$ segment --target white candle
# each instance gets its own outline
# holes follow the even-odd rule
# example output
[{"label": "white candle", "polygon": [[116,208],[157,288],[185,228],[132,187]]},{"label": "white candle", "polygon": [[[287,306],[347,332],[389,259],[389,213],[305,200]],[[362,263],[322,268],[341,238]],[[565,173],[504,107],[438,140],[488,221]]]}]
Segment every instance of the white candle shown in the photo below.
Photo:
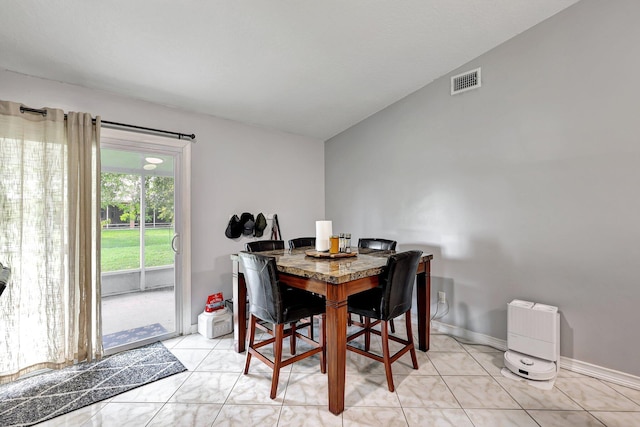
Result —
[{"label": "white candle", "polygon": [[332,234],[332,221],[326,220],[322,220],[320,221],[316,221],[316,251],[328,251],[330,247],[330,237]]}]

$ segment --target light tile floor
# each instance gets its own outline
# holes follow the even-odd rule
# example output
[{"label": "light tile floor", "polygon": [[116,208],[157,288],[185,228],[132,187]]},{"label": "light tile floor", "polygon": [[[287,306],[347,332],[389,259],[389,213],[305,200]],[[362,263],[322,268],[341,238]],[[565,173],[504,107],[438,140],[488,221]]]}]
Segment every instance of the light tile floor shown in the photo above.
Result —
[{"label": "light tile floor", "polygon": [[242,375],[246,355],[234,353],[232,335],[209,340],[196,334],[165,341],[166,345],[189,370],[41,424],[48,426],[338,426],[346,427],[359,426],[550,426],[640,426],[640,391],[609,383],[565,370],[561,371],[552,390],[545,391],[531,386],[524,381],[506,378],[501,373],[503,353],[489,347],[461,344],[452,337],[433,333],[428,353],[418,352],[419,370],[413,370],[408,354],[392,365],[396,392],[388,392],[383,365],[348,351],[345,403],[347,409],[337,417],[327,410],[327,376],[320,373],[316,356],[293,364],[282,371],[276,400],[269,399],[270,369],[254,358],[248,375]]}]

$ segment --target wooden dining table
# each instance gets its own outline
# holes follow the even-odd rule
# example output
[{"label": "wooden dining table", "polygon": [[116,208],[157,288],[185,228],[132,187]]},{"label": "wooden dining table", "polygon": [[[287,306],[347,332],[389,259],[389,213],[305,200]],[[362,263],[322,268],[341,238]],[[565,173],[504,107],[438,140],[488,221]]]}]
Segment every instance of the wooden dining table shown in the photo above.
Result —
[{"label": "wooden dining table", "polygon": [[[378,278],[387,262],[387,258],[396,251],[383,251],[360,248],[351,248],[358,254],[349,257],[335,258],[317,258],[306,254],[312,247],[258,252],[275,258],[281,283],[287,285],[326,296],[326,357],[327,365],[329,410],[334,414],[340,414],[344,409],[346,373],[347,322],[348,318],[347,303],[348,296],[378,286]],[[430,293],[430,263],[433,258],[432,254],[422,254],[416,273],[418,336],[418,349],[426,352],[429,347]],[[234,254],[231,258],[233,263],[233,293],[234,345],[237,352],[245,352],[247,315],[246,309],[247,291],[238,256]]]}]

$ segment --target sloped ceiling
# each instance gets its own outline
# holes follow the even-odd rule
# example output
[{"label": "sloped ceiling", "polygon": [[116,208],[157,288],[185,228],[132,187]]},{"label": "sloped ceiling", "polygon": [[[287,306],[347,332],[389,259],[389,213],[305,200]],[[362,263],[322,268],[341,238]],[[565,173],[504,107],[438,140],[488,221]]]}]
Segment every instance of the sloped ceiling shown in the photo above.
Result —
[{"label": "sloped ceiling", "polygon": [[11,71],[117,93],[135,98],[325,140],[573,4],[578,0],[170,0],[55,1],[44,0],[2,1],[0,17],[0,67]]}]

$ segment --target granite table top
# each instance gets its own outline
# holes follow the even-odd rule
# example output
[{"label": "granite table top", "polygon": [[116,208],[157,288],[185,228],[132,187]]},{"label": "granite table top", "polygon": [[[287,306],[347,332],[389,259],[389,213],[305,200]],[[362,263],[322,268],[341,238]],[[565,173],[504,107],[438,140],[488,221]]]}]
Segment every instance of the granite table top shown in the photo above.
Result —
[{"label": "granite table top", "polygon": [[[353,247],[352,251],[358,252],[358,256],[345,258],[323,259],[307,256],[304,251],[313,248],[301,248],[267,251],[259,252],[263,255],[272,256],[276,259],[277,268],[279,272],[307,278],[315,279],[333,284],[339,284],[380,274],[387,262],[387,258],[396,251],[382,251]],[[423,254],[421,262],[431,259],[432,255]],[[236,261],[240,260],[235,253],[231,258]]]}]

